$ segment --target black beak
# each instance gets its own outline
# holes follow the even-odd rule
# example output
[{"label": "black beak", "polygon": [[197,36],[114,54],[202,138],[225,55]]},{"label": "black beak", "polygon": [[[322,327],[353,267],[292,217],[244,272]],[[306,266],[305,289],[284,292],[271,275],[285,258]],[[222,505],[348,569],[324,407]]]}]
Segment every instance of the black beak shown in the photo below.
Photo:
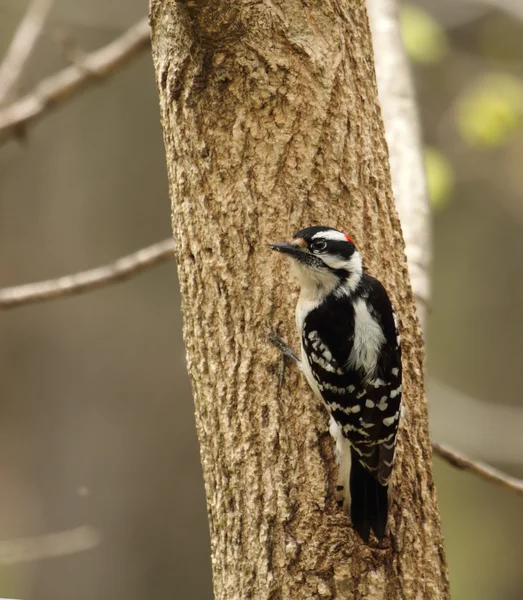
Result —
[{"label": "black beak", "polygon": [[297,245],[289,243],[278,243],[276,244],[269,244],[268,247],[281,253],[286,254],[299,260],[303,260],[303,259],[308,253]]}]

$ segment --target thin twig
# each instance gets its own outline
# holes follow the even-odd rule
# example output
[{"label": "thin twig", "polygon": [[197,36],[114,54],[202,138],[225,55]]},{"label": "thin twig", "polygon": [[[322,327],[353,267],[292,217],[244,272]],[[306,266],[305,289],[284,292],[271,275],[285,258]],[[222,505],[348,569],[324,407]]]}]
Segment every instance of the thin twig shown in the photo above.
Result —
[{"label": "thin twig", "polygon": [[31,122],[42,116],[53,107],[66,100],[92,83],[109,76],[117,71],[150,45],[150,33],[148,21],[144,18],[106,46],[94,52],[87,54],[81,64],[74,64],[45,79],[39,83],[33,91],[0,112],[0,139],[4,139],[9,136],[21,131]]},{"label": "thin twig", "polygon": [[101,542],[101,535],[98,530],[88,525],[84,525],[72,529],[29,538],[22,538],[10,540],[0,540],[0,565],[8,565],[74,554],[94,548]]},{"label": "thin twig", "polygon": [[468,471],[491,482],[523,495],[523,481],[509,475],[482,462],[473,460],[456,451],[448,446],[433,442],[432,446],[435,453],[456,468],[464,471]]},{"label": "thin twig", "polygon": [[0,106],[12,98],[29,59],[40,37],[53,4],[53,0],[32,0],[16,32],[0,67]]},{"label": "thin twig", "polygon": [[0,289],[0,310],[64,297],[96,289],[108,284],[124,280],[152,266],[174,259],[174,244],[172,239],[168,239],[121,258],[110,264],[86,271],[64,276],[57,279]]}]

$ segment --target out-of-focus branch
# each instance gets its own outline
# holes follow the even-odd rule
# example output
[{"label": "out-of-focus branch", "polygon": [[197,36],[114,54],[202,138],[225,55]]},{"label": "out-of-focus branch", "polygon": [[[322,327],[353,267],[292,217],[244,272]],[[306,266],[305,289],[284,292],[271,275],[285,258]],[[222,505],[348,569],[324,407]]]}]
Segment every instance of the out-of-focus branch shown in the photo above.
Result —
[{"label": "out-of-focus branch", "polygon": [[142,249],[132,254],[121,258],[110,264],[86,271],[64,276],[57,279],[0,289],[0,310],[55,299],[96,289],[109,284],[125,280],[152,266],[174,259],[174,243],[172,239],[168,239]]},{"label": "out-of-focus branch", "polygon": [[509,475],[482,462],[473,460],[454,450],[444,445],[434,442],[432,444],[434,453],[456,468],[473,473],[491,482],[523,495],[523,481]]},{"label": "out-of-focus branch", "polygon": [[[465,454],[470,455],[490,464],[505,464],[520,467],[523,463],[523,439],[521,435],[523,428],[523,408],[498,402],[494,403],[471,396],[433,377],[429,377],[426,388],[431,408],[430,425],[432,437],[451,447],[459,447]],[[472,414],[474,416],[473,427],[470,426]],[[452,419],[448,418],[452,413]]]},{"label": "out-of-focus branch", "polygon": [[41,35],[48,15],[53,4],[53,0],[32,0],[16,32],[0,67],[0,105],[4,104],[12,98],[27,63]]},{"label": "out-of-focus branch", "polygon": [[150,38],[148,20],[144,18],[106,46],[97,51],[87,54],[81,63],[77,63],[66,68],[40,82],[33,91],[0,112],[0,139],[4,139],[9,136],[21,131],[31,122],[40,117],[53,107],[69,98],[89,85],[113,74],[148,47],[150,43]]},{"label": "out-of-focus branch", "polygon": [[88,550],[97,546],[101,540],[101,535],[99,531],[88,525],[84,525],[70,530],[52,533],[36,537],[0,541],[0,565],[7,565],[68,555]]},{"label": "out-of-focus branch", "polygon": [[429,267],[431,258],[430,215],[420,131],[414,90],[408,60],[403,47],[399,21],[397,0],[368,0],[367,5],[372,32],[378,89],[390,159],[392,185],[404,236],[411,283],[416,299],[418,315],[423,327],[425,324],[430,295]]},{"label": "out-of-focus branch", "polygon": [[[456,443],[470,455],[480,456],[483,460],[509,462],[520,465],[523,446],[519,441],[521,428],[523,424],[523,410],[512,406],[494,405],[469,396],[433,378],[428,380],[428,395],[432,405],[431,429],[435,437],[448,439],[452,445],[433,442],[433,452],[456,468],[468,471],[487,480],[519,493],[523,493],[523,481],[513,477],[490,466],[480,460],[474,460],[454,449]],[[474,417],[474,427],[467,427],[472,413]],[[452,411],[453,418],[450,424],[448,417],[449,411]],[[505,436],[499,436],[499,431],[503,431]]]}]

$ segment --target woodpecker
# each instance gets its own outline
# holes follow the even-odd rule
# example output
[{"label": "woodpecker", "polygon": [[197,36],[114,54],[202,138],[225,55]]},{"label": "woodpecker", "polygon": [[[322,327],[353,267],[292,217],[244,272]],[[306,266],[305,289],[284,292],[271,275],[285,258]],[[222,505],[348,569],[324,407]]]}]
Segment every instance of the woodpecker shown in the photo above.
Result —
[{"label": "woodpecker", "polygon": [[301,340],[301,369],[314,393],[324,404],[330,416],[330,432],[335,441],[338,476],[336,498],[350,516],[354,527],[367,544],[371,530],[380,541],[385,537],[388,511],[388,488],[394,462],[397,432],[401,413],[402,381],[401,348],[396,316],[388,295],[382,284],[363,269],[361,256],[350,236],[330,227],[314,226],[298,231],[290,242],[270,244],[270,248],[287,256],[291,261],[291,271],[300,284],[300,294],[296,309],[296,324]]}]

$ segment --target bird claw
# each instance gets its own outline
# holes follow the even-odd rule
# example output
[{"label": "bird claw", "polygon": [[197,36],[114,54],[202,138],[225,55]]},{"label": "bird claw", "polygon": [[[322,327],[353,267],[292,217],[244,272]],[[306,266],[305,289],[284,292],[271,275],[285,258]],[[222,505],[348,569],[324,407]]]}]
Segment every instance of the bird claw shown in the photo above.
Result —
[{"label": "bird claw", "polygon": [[287,345],[284,340],[280,337],[271,329],[265,336],[268,341],[281,351],[283,355],[289,358],[299,365],[300,364],[300,360],[297,356]]},{"label": "bird claw", "polygon": [[281,364],[278,388],[280,389],[282,388],[285,375],[286,364],[285,357],[289,358],[297,364],[300,365],[300,361],[296,354],[287,346],[283,339],[276,334],[273,330],[270,330],[265,336],[268,341],[278,349],[281,353]]}]

